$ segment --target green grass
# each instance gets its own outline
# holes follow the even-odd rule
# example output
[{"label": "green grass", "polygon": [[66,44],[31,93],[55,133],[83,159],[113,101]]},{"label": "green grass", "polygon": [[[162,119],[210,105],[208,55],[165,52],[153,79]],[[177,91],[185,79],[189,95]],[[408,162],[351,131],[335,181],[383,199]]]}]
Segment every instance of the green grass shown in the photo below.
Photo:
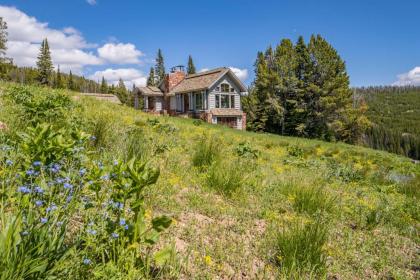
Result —
[{"label": "green grass", "polygon": [[[32,122],[31,117],[52,122],[54,131],[63,127],[63,139],[70,142],[71,134],[79,130],[94,136],[77,155],[66,154],[64,177],[69,176],[75,186],[84,186],[76,196],[80,198],[69,211],[58,212],[69,218],[65,241],[69,248],[66,257],[54,253],[52,274],[60,279],[100,279],[106,277],[116,279],[158,278],[165,279],[275,279],[336,277],[340,279],[417,279],[413,267],[418,260],[419,201],[418,194],[418,179],[420,175],[420,166],[403,157],[362,147],[304,139],[239,131],[206,123],[194,124],[194,120],[162,116],[153,116],[123,106],[85,98],[72,101],[58,118],[52,118],[56,112],[55,106],[45,105],[46,96],[58,94],[73,98],[76,93],[31,87],[25,89],[34,94],[31,110],[6,98],[7,85],[0,85],[1,95],[0,120],[8,125],[8,130],[0,132],[2,147],[7,144],[8,149],[0,149],[0,208],[5,217],[10,217],[21,210],[16,190],[21,185],[16,176],[18,165],[27,167],[32,150],[23,149],[19,136]],[[142,202],[146,224],[154,217],[169,216],[174,221],[167,230],[161,232],[157,245],[149,247],[146,242],[131,247],[121,244],[114,248],[110,240],[105,213],[116,220],[114,211],[104,206],[112,195],[114,200],[122,197],[128,168],[119,170],[115,160],[125,166],[133,156],[152,168],[158,168],[160,173],[156,183],[143,188],[138,200]],[[164,264],[158,265],[153,258],[158,251],[167,248],[159,253],[166,256]],[[96,237],[86,234],[91,221],[95,223]],[[88,171],[88,178],[80,179],[79,169],[83,165]],[[117,174],[110,182],[102,182],[99,176]],[[34,114],[40,106],[51,111],[46,114]],[[40,185],[45,188],[50,178],[48,173]],[[10,225],[9,218],[2,218],[0,226]],[[93,263],[88,266],[83,264],[84,257],[89,257]],[[145,170],[140,181],[150,177],[150,172]],[[0,255],[9,254],[11,249],[1,249]],[[54,196],[50,199],[66,200],[66,196]],[[128,213],[126,221],[136,224]],[[6,158],[16,163],[9,167]],[[91,179],[98,183],[88,184]],[[134,256],[142,256],[141,261]]]}]

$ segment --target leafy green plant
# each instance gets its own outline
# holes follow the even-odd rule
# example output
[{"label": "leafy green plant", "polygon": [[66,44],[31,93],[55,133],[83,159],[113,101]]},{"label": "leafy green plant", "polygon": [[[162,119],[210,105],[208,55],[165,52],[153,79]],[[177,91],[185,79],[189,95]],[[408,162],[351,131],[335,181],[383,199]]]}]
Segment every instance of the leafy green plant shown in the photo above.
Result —
[{"label": "leafy green plant", "polygon": [[242,187],[245,179],[244,174],[244,169],[240,162],[232,162],[216,161],[210,166],[206,175],[206,185],[211,188],[225,195],[230,196],[235,192]]},{"label": "leafy green plant", "polygon": [[301,158],[304,156],[304,151],[300,146],[294,145],[293,146],[289,146],[287,149],[289,155],[294,157]]},{"label": "leafy green plant", "polygon": [[313,273],[319,276],[325,275],[326,269],[326,256],[323,248],[328,239],[328,228],[326,224],[319,220],[306,223],[300,222],[295,222],[282,229],[278,233],[276,243],[276,263],[279,265],[282,272],[287,275],[302,275],[305,273]]},{"label": "leafy green plant", "polygon": [[241,157],[247,157],[256,159],[259,155],[259,151],[258,150],[251,147],[249,143],[245,142],[241,142],[243,143],[239,143],[239,144],[235,149],[236,154]]}]

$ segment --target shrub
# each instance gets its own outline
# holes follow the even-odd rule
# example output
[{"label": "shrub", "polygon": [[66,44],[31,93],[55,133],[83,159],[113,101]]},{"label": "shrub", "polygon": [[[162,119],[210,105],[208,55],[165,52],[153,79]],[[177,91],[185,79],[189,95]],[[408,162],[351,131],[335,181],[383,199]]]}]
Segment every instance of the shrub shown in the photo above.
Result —
[{"label": "shrub", "polygon": [[328,228],[326,224],[320,220],[316,220],[308,223],[296,222],[278,232],[276,243],[276,262],[280,267],[282,272],[288,275],[298,275],[302,277],[304,273],[313,273],[319,275],[324,275],[326,270],[326,256],[323,250],[323,248],[327,241],[328,233]]},{"label": "shrub", "polygon": [[289,155],[295,157],[302,158],[304,155],[304,151],[300,146],[294,145],[293,146],[289,146],[287,149]]},{"label": "shrub", "polygon": [[194,149],[194,153],[192,159],[193,166],[197,167],[200,169],[202,169],[209,166],[215,161],[219,158],[221,150],[220,145],[220,141],[213,137],[202,137],[196,144]]},{"label": "shrub", "polygon": [[310,215],[313,215],[320,212],[331,212],[334,206],[334,198],[329,195],[327,191],[323,187],[304,186],[300,186],[292,184],[288,184],[283,187],[283,192],[288,198],[292,203],[295,210],[300,213],[306,213]]},{"label": "shrub", "polygon": [[224,195],[231,196],[235,192],[242,187],[244,180],[244,172],[242,164],[239,162],[227,162],[217,161],[211,165],[208,171],[206,178],[206,185],[210,188],[214,189],[220,193]]},{"label": "shrub", "polygon": [[249,143],[243,142],[239,144],[235,149],[236,154],[241,157],[245,157],[254,158],[254,159],[258,158],[259,152],[258,150],[251,147]]}]

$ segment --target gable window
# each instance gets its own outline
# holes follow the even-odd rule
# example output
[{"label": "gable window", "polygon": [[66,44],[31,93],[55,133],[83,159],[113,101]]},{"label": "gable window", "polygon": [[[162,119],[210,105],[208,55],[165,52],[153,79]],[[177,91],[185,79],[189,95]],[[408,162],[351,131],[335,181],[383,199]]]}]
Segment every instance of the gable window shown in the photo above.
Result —
[{"label": "gable window", "polygon": [[221,92],[227,92],[227,94],[230,90],[230,88],[229,84],[227,84],[223,83],[222,85],[221,83]]},{"label": "gable window", "polygon": [[215,97],[215,108],[235,108],[235,95],[231,94],[216,94]]},{"label": "gable window", "polygon": [[221,108],[227,108],[231,107],[229,105],[229,95],[222,94],[221,96],[220,94],[221,98]]}]

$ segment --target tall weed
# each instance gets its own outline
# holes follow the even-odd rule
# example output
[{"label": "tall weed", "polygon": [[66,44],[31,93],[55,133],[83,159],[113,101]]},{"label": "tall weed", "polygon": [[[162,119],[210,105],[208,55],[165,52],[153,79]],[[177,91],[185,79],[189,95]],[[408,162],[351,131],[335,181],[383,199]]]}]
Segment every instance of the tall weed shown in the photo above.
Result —
[{"label": "tall weed", "polygon": [[192,159],[192,165],[200,169],[205,169],[203,168],[208,167],[220,157],[221,151],[221,143],[217,138],[204,136],[197,142],[194,148],[194,151]]}]

